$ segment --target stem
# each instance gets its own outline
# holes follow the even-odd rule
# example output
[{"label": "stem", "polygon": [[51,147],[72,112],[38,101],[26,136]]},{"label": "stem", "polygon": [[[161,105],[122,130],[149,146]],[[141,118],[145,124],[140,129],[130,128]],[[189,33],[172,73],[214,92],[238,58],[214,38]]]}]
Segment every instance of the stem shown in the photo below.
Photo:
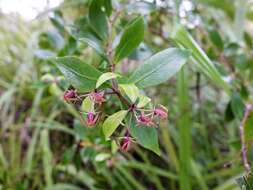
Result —
[{"label": "stem", "polygon": [[246,171],[248,174],[250,171],[250,167],[247,157],[247,147],[245,143],[244,131],[244,127],[247,119],[249,116],[249,115],[253,108],[252,105],[248,104],[247,103],[246,108],[242,122],[241,122],[239,127],[240,131],[241,148],[241,152],[242,156],[243,164]]},{"label": "stem", "polygon": [[[112,29],[115,22],[120,13],[120,11],[117,11],[114,16],[110,19],[108,21],[108,35],[109,33],[107,44],[107,55],[109,64],[109,68],[110,72],[115,72],[115,64],[113,62],[113,55],[112,40],[113,36]],[[118,89],[118,84],[116,80],[114,79],[112,79],[112,88],[113,92],[117,95],[121,102],[125,104],[129,107],[131,106],[130,102],[123,96],[122,95]]]},{"label": "stem", "polygon": [[112,89],[118,97],[119,98],[121,102],[125,104],[129,107],[131,106],[131,103],[123,96],[122,95],[119,91],[119,90],[113,87],[112,88]]}]

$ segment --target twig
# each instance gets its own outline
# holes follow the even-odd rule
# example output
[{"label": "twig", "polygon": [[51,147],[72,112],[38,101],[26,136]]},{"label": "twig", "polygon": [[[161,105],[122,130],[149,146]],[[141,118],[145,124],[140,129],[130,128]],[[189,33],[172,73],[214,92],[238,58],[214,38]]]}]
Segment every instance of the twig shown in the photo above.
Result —
[{"label": "twig", "polygon": [[[113,26],[116,21],[116,20],[120,13],[120,11],[117,11],[114,16],[110,19],[109,18],[108,25],[108,36],[107,47],[107,55],[109,64],[109,68],[110,72],[115,72],[115,64],[113,62],[113,53],[112,42],[113,34],[112,32]],[[117,95],[121,102],[125,104],[129,107],[131,106],[131,103],[123,96],[122,95],[118,89],[118,85],[116,80],[114,79],[112,79],[112,88],[113,92]]]},{"label": "twig", "polygon": [[250,167],[247,157],[247,147],[245,143],[244,128],[246,121],[249,116],[249,115],[253,108],[252,105],[248,104],[247,103],[246,108],[242,122],[240,124],[240,128],[239,126],[240,132],[241,147],[241,151],[244,167],[247,173],[251,172],[250,171]]},{"label": "twig", "polygon": [[118,90],[119,89],[112,88],[112,89],[118,97],[119,98],[121,102],[125,104],[129,107],[131,106],[131,103],[123,96],[122,95]]}]

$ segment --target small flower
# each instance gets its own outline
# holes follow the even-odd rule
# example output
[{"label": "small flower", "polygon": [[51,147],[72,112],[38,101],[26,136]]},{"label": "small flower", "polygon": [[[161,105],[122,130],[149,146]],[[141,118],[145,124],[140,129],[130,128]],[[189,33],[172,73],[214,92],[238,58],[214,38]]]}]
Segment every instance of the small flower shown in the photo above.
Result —
[{"label": "small flower", "polygon": [[129,151],[131,144],[131,140],[129,136],[128,135],[124,137],[123,140],[121,147],[120,146],[121,151],[127,152],[128,151]]},{"label": "small flower", "polygon": [[98,104],[101,104],[105,101],[104,96],[104,92],[102,91],[100,92],[94,92],[90,93],[90,96],[93,101]]},{"label": "small flower", "polygon": [[140,125],[153,126],[154,124],[151,118],[147,116],[142,112],[141,114],[137,119],[137,121]]},{"label": "small flower", "polygon": [[158,116],[160,119],[166,119],[168,115],[168,112],[166,108],[162,106],[158,108],[155,108],[154,111],[154,115]]},{"label": "small flower", "polygon": [[88,126],[94,126],[96,124],[98,117],[99,116],[97,116],[92,112],[88,112],[87,116],[86,123]]},{"label": "small flower", "polygon": [[72,90],[68,90],[64,92],[64,97],[63,95],[64,100],[68,102],[77,98],[77,95],[76,90],[70,89]]}]

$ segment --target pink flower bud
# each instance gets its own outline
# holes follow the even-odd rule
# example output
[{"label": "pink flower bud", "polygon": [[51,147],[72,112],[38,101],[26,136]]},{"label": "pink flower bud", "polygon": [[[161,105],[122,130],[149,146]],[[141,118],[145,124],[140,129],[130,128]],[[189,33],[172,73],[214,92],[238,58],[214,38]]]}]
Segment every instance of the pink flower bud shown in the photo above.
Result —
[{"label": "pink flower bud", "polygon": [[105,101],[104,96],[104,92],[102,91],[100,92],[94,92],[90,93],[90,96],[93,101],[98,104],[101,104]]},{"label": "pink flower bud", "polygon": [[140,125],[153,126],[154,124],[151,118],[146,116],[142,111],[141,115],[137,118],[137,121]]},{"label": "pink flower bud", "polygon": [[99,116],[97,116],[92,112],[88,112],[87,116],[86,121],[87,126],[94,126],[96,124],[98,117]]},{"label": "pink flower bud", "polygon": [[128,151],[129,151],[131,143],[131,138],[130,140],[129,136],[125,136],[127,137],[124,137],[121,147],[120,146],[121,151],[127,152]]},{"label": "pink flower bud", "polygon": [[63,95],[64,100],[68,102],[75,99],[77,96],[77,94],[75,90],[71,89],[72,90],[68,90],[64,92],[64,97]]},{"label": "pink flower bud", "polygon": [[166,119],[168,115],[168,112],[166,108],[162,107],[158,108],[155,108],[154,111],[154,115],[158,116],[160,119]]}]

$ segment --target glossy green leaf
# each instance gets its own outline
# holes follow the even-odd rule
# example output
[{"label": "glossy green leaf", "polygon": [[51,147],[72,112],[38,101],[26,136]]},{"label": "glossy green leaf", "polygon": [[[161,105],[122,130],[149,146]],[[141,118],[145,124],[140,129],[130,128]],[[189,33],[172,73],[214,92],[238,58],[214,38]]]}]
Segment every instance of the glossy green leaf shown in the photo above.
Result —
[{"label": "glossy green leaf", "polygon": [[87,37],[82,36],[84,37],[78,39],[78,41],[85,43],[86,43],[91,47],[100,55],[104,58],[106,58],[105,53],[105,52],[101,46],[100,42],[95,38],[91,36],[85,36]]},{"label": "glossy green leaf", "polygon": [[115,52],[115,56],[114,59],[116,63],[122,59],[126,57],[133,52],[134,49],[137,48],[142,41],[144,37],[144,30],[145,26],[144,25],[144,21],[142,16],[139,16],[133,20],[126,26],[122,35],[119,43],[116,48]]},{"label": "glossy green leaf", "polygon": [[103,127],[103,132],[107,140],[109,138],[121,123],[127,114],[129,112],[126,110],[122,110],[120,111],[119,111],[108,117],[103,124],[102,129]]},{"label": "glossy green leaf", "polygon": [[115,78],[120,77],[120,75],[116,73],[108,72],[103,74],[98,78],[96,85],[96,88],[100,87],[103,83],[111,79]]},{"label": "glossy green leaf", "polygon": [[89,96],[87,97],[83,100],[83,101],[81,105],[81,111],[88,112],[94,112],[94,103]]},{"label": "glossy green leaf", "polygon": [[132,103],[136,103],[135,102],[137,99],[139,95],[139,89],[133,84],[119,84],[120,89],[128,96]]},{"label": "glossy green leaf", "polygon": [[183,26],[179,25],[178,25],[172,34],[172,39],[176,42],[179,47],[184,47],[184,48],[192,51],[192,55],[191,57],[193,62],[197,63],[196,64],[202,72],[212,80],[215,84],[221,86],[228,94],[232,93],[230,91],[230,85],[226,82],[223,79],[221,75],[216,68],[212,62],[209,58],[192,37],[186,30]]},{"label": "glossy green leaf", "polygon": [[89,18],[90,24],[95,32],[103,39],[105,39],[106,38],[108,34],[108,30],[107,19],[106,12],[102,9],[106,7],[104,7],[104,0],[92,0],[92,1],[89,8]]},{"label": "glossy green leaf", "polygon": [[55,10],[53,16],[50,17],[50,19],[53,25],[62,33],[64,32],[64,28],[65,24],[62,13],[60,10],[56,10],[56,12]]},{"label": "glossy green leaf", "polygon": [[253,111],[251,111],[246,121],[245,120],[244,131],[245,142],[252,142],[253,140]]},{"label": "glossy green leaf", "polygon": [[105,59],[106,59],[106,55],[105,50],[103,47],[102,42],[98,35],[96,33],[88,23],[89,22],[85,19],[81,21],[77,25],[68,27],[68,32],[78,41],[82,43],[84,43],[91,47],[100,55]]},{"label": "glossy green leaf", "polygon": [[144,95],[140,94],[138,96],[139,100],[138,101],[137,108],[142,108],[146,106],[150,101],[151,103],[151,99],[148,97]]},{"label": "glossy green leaf", "polygon": [[154,55],[147,60],[135,70],[135,72],[131,75],[129,79],[129,83],[134,83],[137,87],[141,88],[145,88],[151,86],[157,85],[166,81],[177,73],[186,62],[190,55],[188,51],[179,49],[177,48],[169,48],[167,49],[162,51]]},{"label": "glossy green leaf", "polygon": [[150,150],[154,152],[158,155],[160,155],[160,150],[159,146],[158,139],[157,129],[152,127],[142,126],[131,125],[130,128],[130,134],[136,139],[139,144],[145,148]]},{"label": "glossy green leaf", "polygon": [[57,66],[68,81],[71,85],[72,85],[77,89],[83,91],[90,91],[94,89],[96,84],[97,78],[102,74],[97,69],[75,57],[60,57],[53,60],[57,63]]}]

